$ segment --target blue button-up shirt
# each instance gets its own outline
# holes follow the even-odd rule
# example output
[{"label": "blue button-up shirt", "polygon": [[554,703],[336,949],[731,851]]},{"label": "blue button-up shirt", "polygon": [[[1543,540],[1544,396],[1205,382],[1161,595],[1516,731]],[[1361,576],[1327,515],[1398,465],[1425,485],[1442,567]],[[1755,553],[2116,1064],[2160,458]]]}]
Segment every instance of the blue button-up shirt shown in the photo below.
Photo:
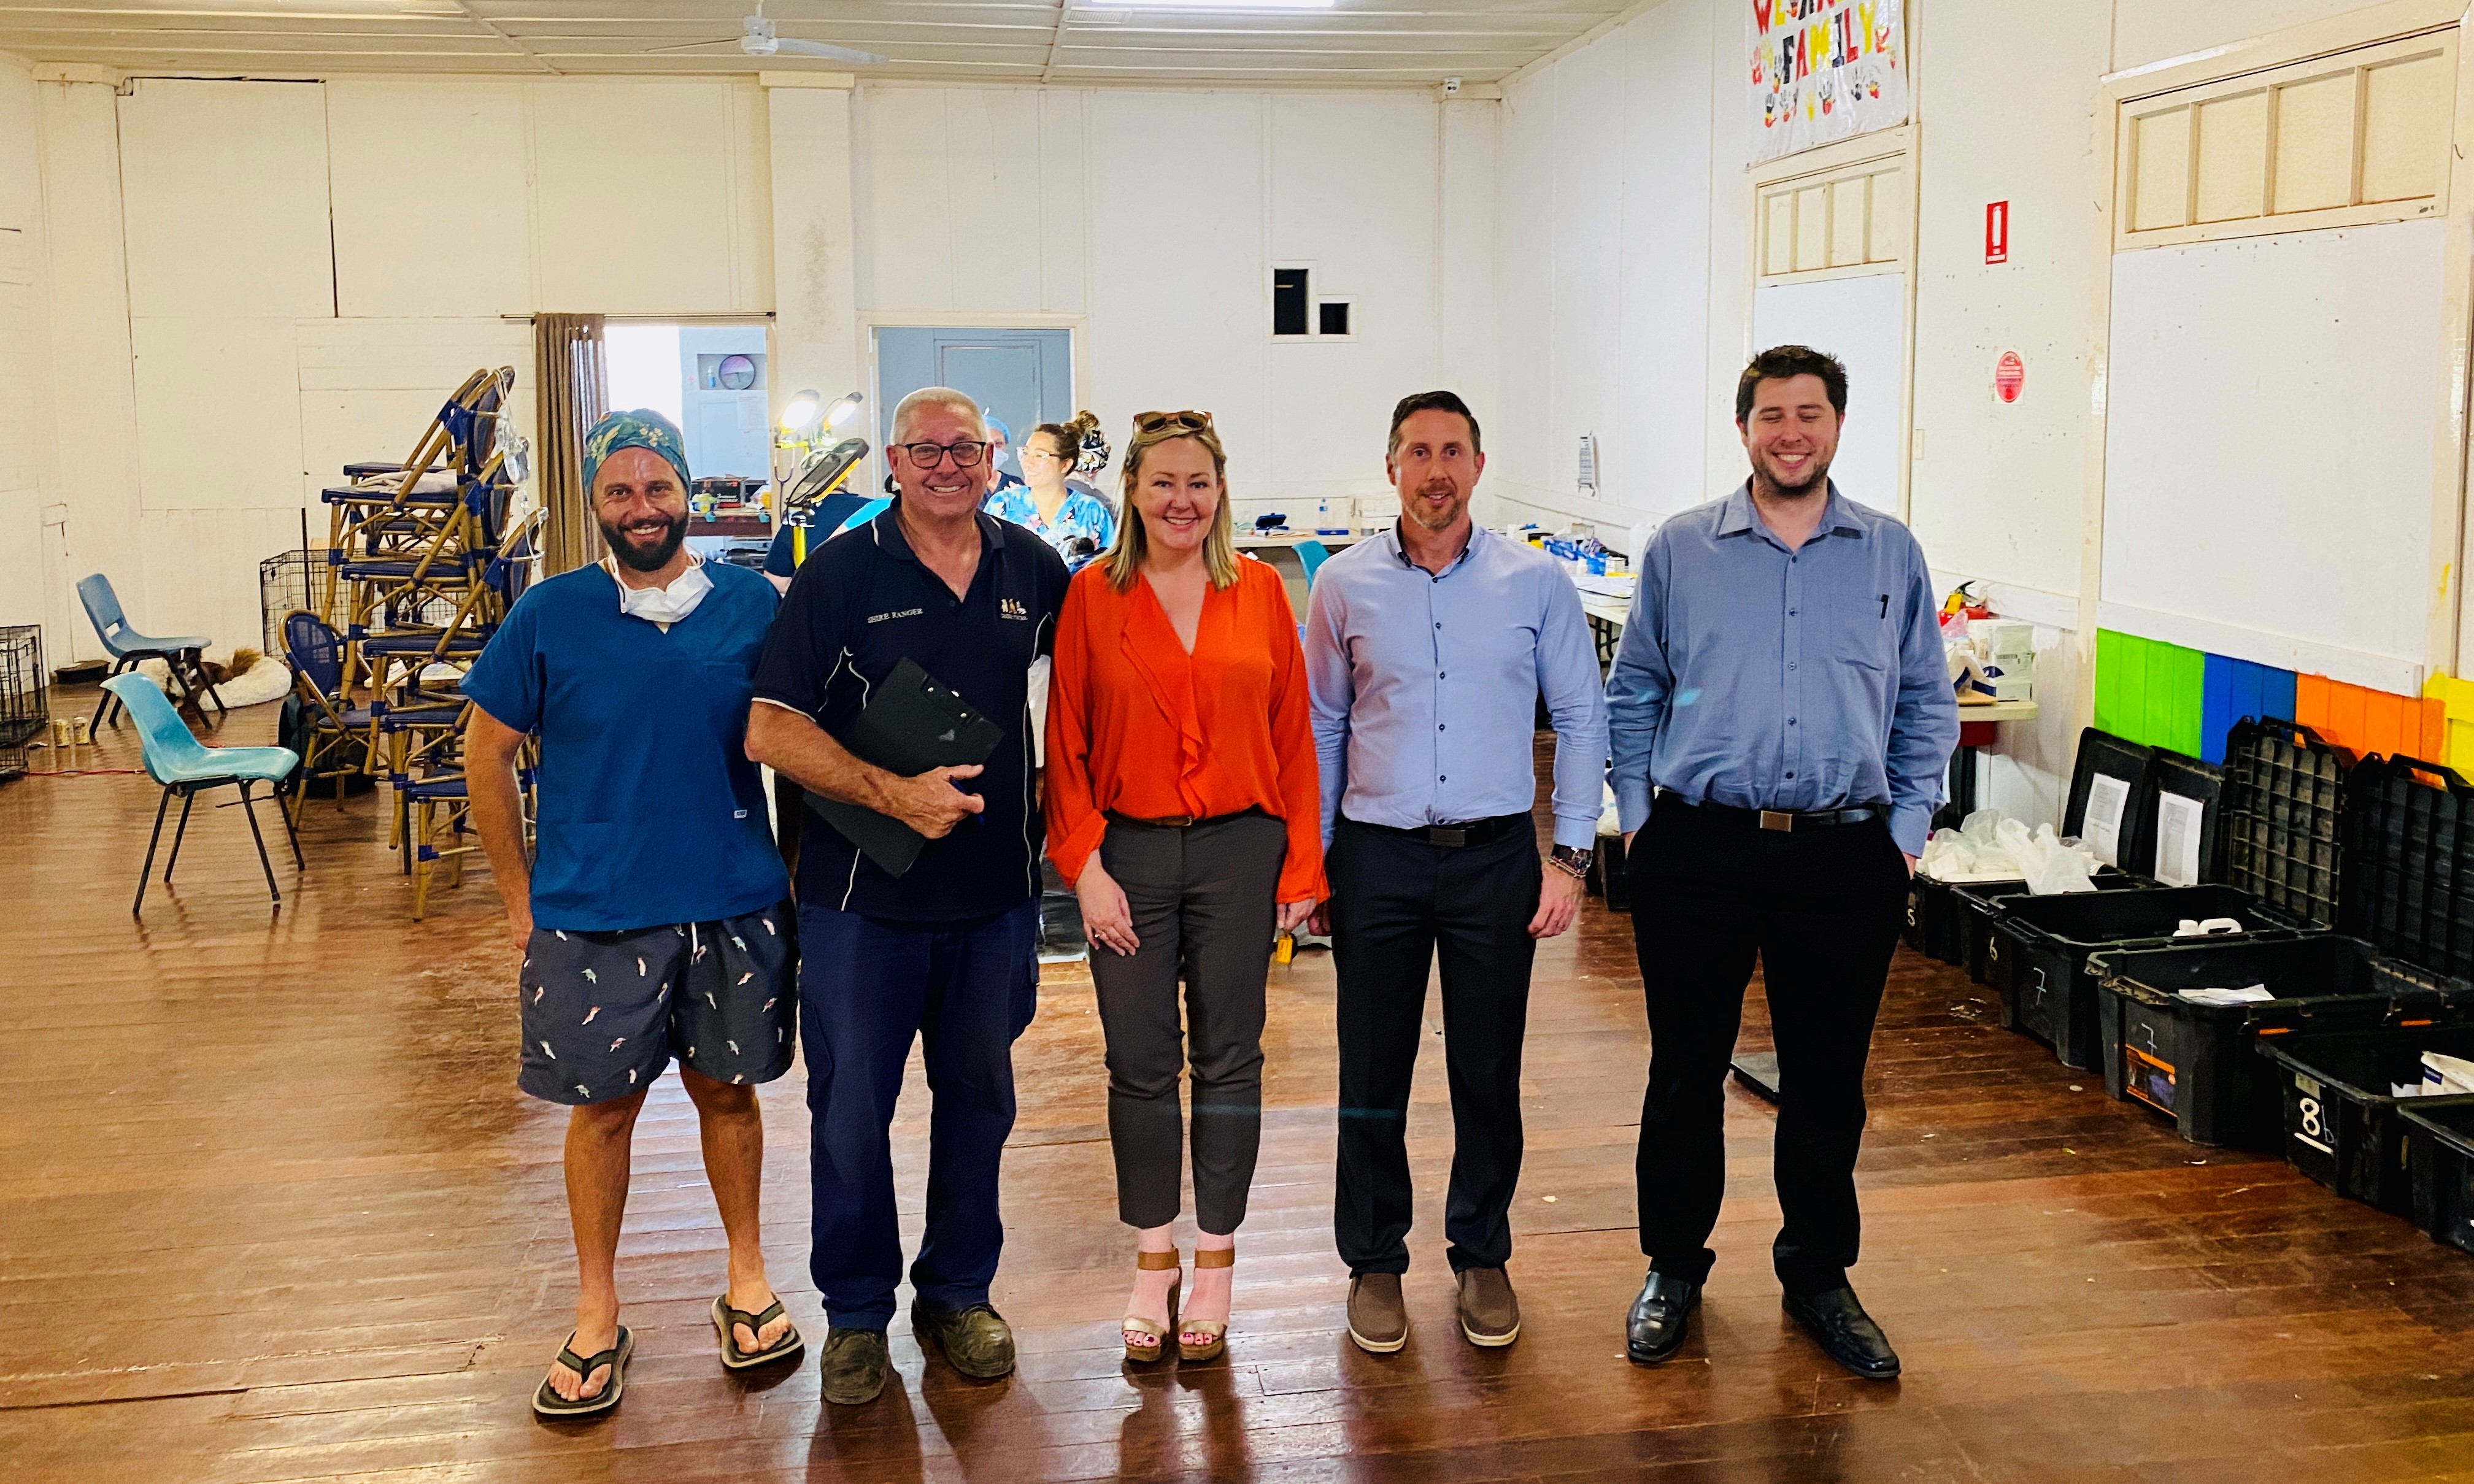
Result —
[{"label": "blue button-up shirt", "polygon": [[1595,839],[1608,730],[1595,651],[1575,588],[1543,552],[1477,526],[1460,557],[1437,576],[1407,559],[1396,526],[1329,558],[1313,581],[1305,642],[1326,845],[1337,812],[1361,822],[1407,829],[1529,813],[1535,801],[1534,715],[1541,693],[1557,735],[1552,800],[1555,842],[1586,849]]},{"label": "blue button-up shirt", "polygon": [[1886,803],[1892,836],[1905,854],[1921,855],[1959,727],[1926,558],[1913,535],[1897,521],[1847,500],[1832,483],[1821,526],[1792,552],[1758,519],[1748,487],[1667,521],[1646,545],[1632,608],[1607,688],[1613,758],[1609,775],[1627,835],[1650,813],[1653,788],[1672,791],[1688,803],[1801,812]]}]

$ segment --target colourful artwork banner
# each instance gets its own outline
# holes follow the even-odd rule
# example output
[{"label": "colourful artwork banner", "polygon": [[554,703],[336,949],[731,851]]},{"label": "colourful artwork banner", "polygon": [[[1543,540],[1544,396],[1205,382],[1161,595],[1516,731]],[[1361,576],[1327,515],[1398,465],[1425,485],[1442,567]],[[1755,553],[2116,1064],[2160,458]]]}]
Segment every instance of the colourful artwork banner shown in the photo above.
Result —
[{"label": "colourful artwork banner", "polygon": [[1765,161],[1815,146],[1907,122],[1910,97],[1904,64],[1904,0],[1750,0],[1750,69],[1755,162]]}]

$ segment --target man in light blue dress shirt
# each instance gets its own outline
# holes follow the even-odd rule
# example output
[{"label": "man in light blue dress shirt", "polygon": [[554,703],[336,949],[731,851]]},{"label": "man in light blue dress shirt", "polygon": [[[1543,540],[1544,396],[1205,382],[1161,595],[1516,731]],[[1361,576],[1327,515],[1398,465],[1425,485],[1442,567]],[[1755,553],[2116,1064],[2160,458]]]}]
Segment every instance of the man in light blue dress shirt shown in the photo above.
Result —
[{"label": "man in light blue dress shirt", "polygon": [[1863,1071],[1914,858],[1922,852],[1959,727],[1926,559],[1915,538],[1898,522],[1847,499],[1828,477],[1848,399],[1844,366],[1806,347],[1779,347],[1756,356],[1739,380],[1736,418],[1753,469],[1745,487],[1663,523],[1637,563],[1637,590],[1608,686],[1613,764],[1653,1050],[1636,1164],[1641,1241],[1651,1271],[1627,1318],[1629,1356],[1647,1365],[1677,1353],[1714,1257],[1708,1248],[1726,1182],[1722,1090],[1756,955],[1759,957],[1781,1066],[1774,1173],[1784,1223],[1772,1251],[1787,1311],[1841,1364],[1863,1377],[1895,1377],[1900,1361],[1847,1282],[1858,1251],[1859,1216],[1853,1176],[1865,1118]]},{"label": "man in light blue dress shirt", "polygon": [[[1339,982],[1340,1122],[1335,1224],[1337,1246],[1353,1274],[1347,1310],[1352,1340],[1373,1354],[1400,1350],[1408,1330],[1400,1294],[1414,1198],[1403,1132],[1429,973],[1439,956],[1455,1140],[1445,1218],[1464,1336],[1476,1346],[1506,1346],[1518,1336],[1518,1306],[1505,1272],[1512,1247],[1508,1217],[1523,1150],[1518,1081],[1535,941],[1565,932],[1575,917],[1600,810],[1608,735],[1595,651],[1574,586],[1541,551],[1473,525],[1467,507],[1485,462],[1475,420],[1456,394],[1435,391],[1405,398],[1395,410],[1386,464],[1403,507],[1400,522],[1326,561],[1313,585],[1305,642],[1332,897],[1327,910]],[[1533,718],[1541,693],[1556,732],[1553,852],[1541,863],[1531,813],[1537,791]]]}]

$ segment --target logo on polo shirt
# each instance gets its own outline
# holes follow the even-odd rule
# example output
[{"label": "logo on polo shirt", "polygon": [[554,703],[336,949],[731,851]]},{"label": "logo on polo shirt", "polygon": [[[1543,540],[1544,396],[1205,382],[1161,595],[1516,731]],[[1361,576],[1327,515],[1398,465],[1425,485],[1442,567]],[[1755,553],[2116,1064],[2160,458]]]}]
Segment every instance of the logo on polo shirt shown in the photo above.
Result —
[{"label": "logo on polo shirt", "polygon": [[1009,596],[1000,598],[999,606],[1000,616],[1005,619],[1027,621],[1030,616],[1026,605],[1018,599]]},{"label": "logo on polo shirt", "polygon": [[924,608],[914,607],[908,609],[888,612],[870,616],[865,621],[871,624],[898,619],[919,616],[924,613]]}]

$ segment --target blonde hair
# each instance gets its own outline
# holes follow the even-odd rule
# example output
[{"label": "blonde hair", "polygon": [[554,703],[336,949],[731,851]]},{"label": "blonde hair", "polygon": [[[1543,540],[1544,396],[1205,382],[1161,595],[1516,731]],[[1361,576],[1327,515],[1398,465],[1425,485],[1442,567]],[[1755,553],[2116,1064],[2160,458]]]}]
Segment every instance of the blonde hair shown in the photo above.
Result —
[{"label": "blonde hair", "polygon": [[1148,537],[1136,496],[1144,457],[1151,450],[1175,439],[1191,439],[1209,451],[1221,487],[1215,512],[1203,544],[1203,560],[1208,578],[1213,588],[1225,590],[1235,585],[1240,577],[1225,471],[1226,457],[1224,447],[1210,424],[1192,428],[1171,420],[1146,429],[1138,420],[1123,457],[1124,506],[1112,546],[1100,562],[1109,582],[1119,592],[1129,590],[1148,560]]},{"label": "blonde hair", "polygon": [[898,444],[906,438],[910,418],[916,409],[926,406],[942,406],[961,416],[976,426],[980,441],[988,441],[989,433],[984,414],[979,404],[965,393],[949,387],[932,386],[919,389],[903,398],[894,410],[890,426],[892,441]]}]

